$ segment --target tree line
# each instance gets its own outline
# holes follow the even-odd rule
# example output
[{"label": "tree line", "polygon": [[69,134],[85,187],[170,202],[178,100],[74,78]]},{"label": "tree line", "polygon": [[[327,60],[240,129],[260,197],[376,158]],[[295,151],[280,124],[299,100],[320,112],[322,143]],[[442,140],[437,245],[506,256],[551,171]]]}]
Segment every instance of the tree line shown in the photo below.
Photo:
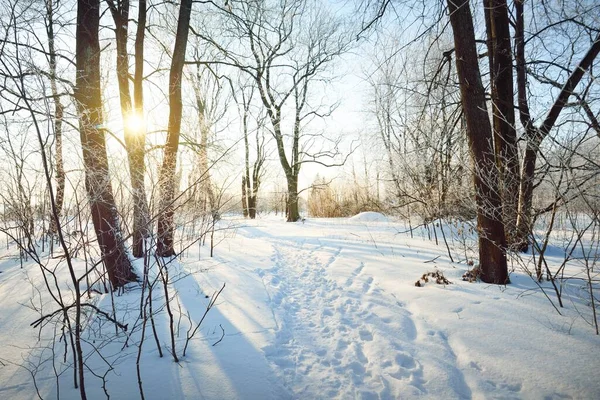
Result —
[{"label": "tree line", "polygon": [[[406,4],[389,0],[352,3],[338,9],[327,3],[306,0],[155,3],[141,0],[131,5],[129,0],[21,1],[4,0],[2,60],[3,89],[2,106],[3,125],[9,137],[19,128],[24,138],[30,128],[16,122],[16,114],[40,123],[47,132],[40,149],[49,155],[51,207],[48,231],[59,234],[66,191],[64,133],[78,131],[91,219],[112,286],[119,287],[135,279],[124,243],[130,238],[133,257],[143,257],[147,240],[156,225],[156,254],[167,258],[174,255],[175,212],[184,201],[217,215],[217,192],[212,183],[208,150],[211,133],[231,109],[236,109],[244,156],[240,182],[243,216],[255,218],[268,157],[276,157],[286,184],[286,219],[291,222],[300,219],[298,180],[302,166],[309,163],[327,166],[342,166],[351,155],[340,150],[341,137],[309,129],[313,122],[334,114],[337,104],[319,98],[335,77],[335,67],[350,51],[369,49],[372,68],[364,78],[370,88],[368,110],[375,124],[369,128],[383,150],[385,190],[391,210],[422,210],[425,218],[458,213],[464,206],[460,193],[475,200],[483,280],[500,284],[508,282],[506,251],[529,249],[534,220],[541,210],[534,210],[534,190],[551,169],[537,160],[545,157],[545,141],[557,141],[566,124],[599,133],[593,72],[600,46],[598,29],[588,16],[598,9],[596,4],[582,1],[572,6],[499,1]],[[107,127],[106,103],[108,83],[103,72],[114,67],[126,159],[130,184],[131,214],[120,213],[114,196],[105,139],[116,137]],[[160,142],[147,136],[148,91],[168,105],[168,119]],[[177,161],[181,144],[195,154],[188,187],[182,194]],[[147,194],[156,189],[147,186],[149,150],[162,154],[155,178],[158,199],[150,208]],[[15,193],[29,217],[22,229],[31,231],[32,201],[21,181]],[[419,26],[399,34],[401,9]],[[23,181],[26,157],[22,153],[12,164]],[[120,232],[124,217],[132,222],[127,235]],[[404,163],[411,153],[428,162]],[[351,17],[347,7],[363,11],[359,19]],[[536,87],[551,87],[550,95],[535,93]],[[576,196],[566,192],[558,202],[568,203]],[[428,48],[424,57],[413,53],[418,46]],[[473,182],[462,179],[467,170],[472,172]],[[586,169],[597,166],[588,156]],[[558,43],[551,43],[553,33],[559,35]],[[422,72],[410,70],[421,62]],[[588,176],[586,184],[594,182],[595,176]]]}]

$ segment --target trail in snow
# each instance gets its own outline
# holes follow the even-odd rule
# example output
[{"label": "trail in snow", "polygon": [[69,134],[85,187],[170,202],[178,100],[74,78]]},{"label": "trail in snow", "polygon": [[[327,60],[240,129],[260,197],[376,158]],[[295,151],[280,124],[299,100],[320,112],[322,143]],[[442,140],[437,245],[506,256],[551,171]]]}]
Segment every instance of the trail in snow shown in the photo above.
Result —
[{"label": "trail in snow", "polygon": [[[418,396],[428,393],[422,365],[417,356],[418,350],[415,342],[418,333],[411,313],[392,297],[374,284],[374,277],[365,274],[365,262],[345,259],[343,249],[305,243],[286,243],[275,243],[271,269],[257,269],[270,293],[270,305],[278,322],[275,343],[264,349],[267,357],[277,368],[290,392],[297,398],[349,398],[382,399]],[[337,262],[348,263],[349,276],[342,280],[331,278],[328,273],[330,266]],[[436,340],[428,334],[430,342]],[[460,393],[451,397],[462,397]]]}]

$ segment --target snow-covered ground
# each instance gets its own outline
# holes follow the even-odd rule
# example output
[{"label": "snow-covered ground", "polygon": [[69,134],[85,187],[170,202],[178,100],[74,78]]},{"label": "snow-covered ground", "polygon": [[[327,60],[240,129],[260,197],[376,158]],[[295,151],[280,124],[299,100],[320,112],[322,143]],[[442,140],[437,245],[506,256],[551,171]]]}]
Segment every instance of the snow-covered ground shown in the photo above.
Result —
[{"label": "snow-covered ground", "polygon": [[[192,246],[178,263],[169,264],[169,274],[175,281],[169,295],[180,333],[175,344],[181,362],[175,363],[169,354],[170,344],[164,298],[158,287],[155,302],[156,326],[164,355],[161,359],[148,324],[141,354],[140,369],[145,399],[404,399],[417,398],[444,399],[600,399],[600,339],[589,324],[590,306],[572,290],[559,316],[531,278],[517,270],[511,274],[512,285],[502,286],[463,282],[460,277],[468,267],[458,255],[451,264],[438,227],[439,245],[421,228],[411,237],[403,224],[372,213],[347,219],[310,219],[292,225],[273,217],[253,221],[229,220],[222,222],[234,225],[209,259],[207,247]],[[42,398],[79,398],[79,391],[73,388],[72,370],[68,368],[70,356],[63,360],[64,342],[57,342],[52,357],[53,326],[47,326],[38,342],[38,331],[28,325],[40,316],[30,306],[49,302],[38,267],[28,262],[23,269],[5,253],[0,266],[0,399],[28,399],[37,397],[33,379]],[[106,390],[113,399],[140,398],[135,363],[141,334],[139,315],[140,287],[133,287],[115,299],[118,318],[130,324],[128,333],[116,332],[108,323],[100,327],[91,316],[84,335],[88,366],[98,375],[106,374]],[[199,322],[210,298],[223,284],[227,285],[190,343],[185,357],[181,357],[190,321]],[[440,270],[453,284],[414,286],[424,272]],[[105,398],[101,379],[86,373],[88,398]],[[95,295],[90,301],[110,313],[110,295]],[[450,246],[459,245],[447,231]],[[560,264],[561,258],[548,260]]]}]

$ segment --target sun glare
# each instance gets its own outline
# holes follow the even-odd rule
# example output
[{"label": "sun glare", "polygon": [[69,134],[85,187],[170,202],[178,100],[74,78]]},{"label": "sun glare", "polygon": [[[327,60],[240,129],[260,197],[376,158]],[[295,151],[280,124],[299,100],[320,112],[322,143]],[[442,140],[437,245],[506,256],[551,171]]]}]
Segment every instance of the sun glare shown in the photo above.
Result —
[{"label": "sun glare", "polygon": [[132,132],[136,134],[139,134],[144,133],[145,129],[145,119],[140,115],[136,113],[133,113],[127,117],[125,123],[127,128]]}]

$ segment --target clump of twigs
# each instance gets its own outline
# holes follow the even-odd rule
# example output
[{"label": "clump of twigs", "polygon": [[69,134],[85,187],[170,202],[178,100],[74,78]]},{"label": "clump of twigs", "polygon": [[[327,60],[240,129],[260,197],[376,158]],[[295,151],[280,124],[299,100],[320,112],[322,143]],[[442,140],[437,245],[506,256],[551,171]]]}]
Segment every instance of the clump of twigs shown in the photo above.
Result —
[{"label": "clump of twigs", "polygon": [[471,283],[476,282],[480,279],[481,273],[481,268],[478,266],[475,267],[465,272],[462,276],[462,280],[464,281],[471,282]]},{"label": "clump of twigs", "polygon": [[420,279],[416,281],[415,286],[419,287],[423,287],[426,283],[431,282],[442,285],[452,284],[441,272],[437,270],[436,271],[424,273]]}]

